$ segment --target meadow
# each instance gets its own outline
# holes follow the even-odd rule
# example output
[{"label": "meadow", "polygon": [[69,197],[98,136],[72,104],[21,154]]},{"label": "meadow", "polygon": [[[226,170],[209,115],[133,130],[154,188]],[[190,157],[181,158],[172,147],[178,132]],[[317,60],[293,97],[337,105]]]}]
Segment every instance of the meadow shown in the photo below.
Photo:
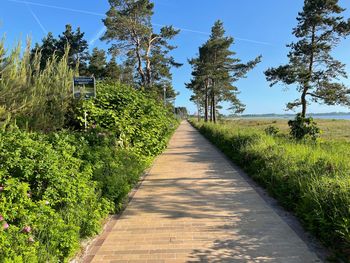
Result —
[{"label": "meadow", "polygon": [[[326,140],[342,140],[350,142],[350,120],[325,119],[315,119],[316,123],[320,127],[321,131],[320,138]],[[273,126],[277,128],[284,134],[288,134],[289,132],[288,120],[286,119],[260,118],[262,119],[248,118],[243,118],[241,119],[228,119],[222,122],[226,123],[230,123],[233,125],[244,128],[244,127],[258,130],[263,131],[270,126]]]},{"label": "meadow", "polygon": [[[307,230],[315,234],[323,243],[334,251],[337,258],[342,258],[346,261],[350,261],[350,151],[350,145],[348,132],[349,122],[343,121],[321,120],[318,125],[325,131],[317,142],[310,140],[296,141],[288,135],[286,120],[245,120],[227,121],[216,124],[192,121],[193,125],[235,163],[241,167],[257,182],[268,190],[286,209],[294,212],[299,218]],[[272,125],[282,130],[276,134],[268,134],[263,130]]]}]

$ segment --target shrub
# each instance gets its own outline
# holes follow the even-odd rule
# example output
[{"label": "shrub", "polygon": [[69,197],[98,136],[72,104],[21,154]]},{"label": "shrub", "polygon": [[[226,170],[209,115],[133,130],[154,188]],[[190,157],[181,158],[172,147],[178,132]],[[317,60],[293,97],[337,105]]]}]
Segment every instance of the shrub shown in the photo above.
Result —
[{"label": "shrub", "polygon": [[320,130],[317,126],[317,125],[316,121],[315,123],[312,117],[306,118],[302,117],[301,114],[297,114],[296,118],[293,120],[291,120],[287,123],[290,127],[290,133],[292,137],[298,140],[300,140],[306,137],[310,137],[311,139],[315,141],[318,137],[320,132]]},{"label": "shrub", "polygon": [[[32,257],[37,259],[32,262],[57,261],[62,261],[72,255],[79,246],[79,239],[96,233],[100,228],[100,220],[111,211],[111,203],[106,199],[101,197],[97,185],[92,179],[92,170],[83,166],[83,161],[73,156],[77,150],[57,134],[56,145],[50,144],[47,137],[39,134],[18,131],[0,133],[0,183],[4,189],[0,192],[1,200],[0,213],[9,226],[7,230],[0,231],[0,259],[14,260],[16,255],[24,262],[30,262]],[[31,236],[26,233],[22,233],[21,229],[26,226],[31,226]],[[35,241],[29,241],[30,237]]]},{"label": "shrub", "polygon": [[269,126],[264,130],[266,134],[271,136],[275,136],[280,132],[279,128],[269,125],[271,126]]},{"label": "shrub", "polygon": [[90,127],[94,127],[102,132],[107,132],[112,134],[118,138],[119,144],[127,148],[132,148],[138,153],[147,156],[153,156],[161,152],[166,147],[167,139],[177,125],[177,121],[173,118],[173,113],[164,108],[162,104],[140,90],[136,90],[131,87],[118,83],[114,85],[108,84],[98,84],[97,89],[98,97],[93,100],[85,101],[79,110],[78,117],[83,124],[84,111],[89,115],[87,119]]},{"label": "shrub", "polygon": [[155,155],[165,147],[169,138],[177,123],[168,111],[141,92],[122,85],[112,86],[100,86],[99,98],[91,101],[76,102],[77,110],[71,112],[71,123],[77,124],[73,118],[81,116],[84,110],[88,111],[90,128],[86,131],[64,131],[47,133],[27,132],[10,125],[0,133],[0,263],[17,262],[66,262],[77,251],[81,239],[94,235],[100,230],[101,222],[108,214],[121,208],[122,202],[141,174]]},{"label": "shrub", "polygon": [[18,126],[31,130],[54,131],[63,128],[66,120],[66,115],[69,109],[72,97],[72,79],[75,73],[69,67],[67,62],[68,58],[68,47],[65,54],[61,60],[54,53],[44,69],[40,71],[40,63],[41,55],[39,51],[31,58],[31,44],[28,40],[26,49],[22,52],[22,43],[18,43],[17,47],[13,48],[7,58],[3,61],[1,58],[5,56],[5,39],[0,40],[0,71],[1,76],[0,83],[0,120],[10,118],[17,123]]}]

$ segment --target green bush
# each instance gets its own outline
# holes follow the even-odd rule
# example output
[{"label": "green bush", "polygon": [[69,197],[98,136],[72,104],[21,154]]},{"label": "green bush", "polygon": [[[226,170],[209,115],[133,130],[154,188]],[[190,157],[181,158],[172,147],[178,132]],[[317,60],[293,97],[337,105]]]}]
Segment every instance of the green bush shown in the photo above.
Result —
[{"label": "green bush", "polygon": [[269,126],[264,130],[266,134],[272,136],[276,136],[279,132],[280,134],[280,129],[277,127],[271,125]]},{"label": "green bush", "polygon": [[[0,260],[15,260],[25,262],[61,261],[71,256],[79,246],[79,239],[95,234],[100,228],[100,220],[106,216],[111,210],[111,203],[100,195],[97,183],[92,180],[93,175],[92,170],[85,166],[83,161],[75,157],[76,148],[72,146],[57,134],[56,145],[51,144],[46,136],[34,133],[27,133],[17,130],[10,132],[0,132],[0,183],[3,189],[0,193],[0,213],[4,222],[8,223],[9,229],[0,229]],[[30,233],[23,233],[22,229],[28,225],[31,229]]]},{"label": "green bush", "polygon": [[320,133],[320,129],[317,127],[317,123],[315,122],[314,121],[312,117],[306,118],[302,117],[301,114],[297,114],[294,120],[289,120],[288,124],[290,128],[290,135],[294,138],[298,140],[300,140],[306,138],[310,138],[315,141],[318,137]]},{"label": "green bush", "polygon": [[88,125],[101,131],[110,133],[117,137],[119,144],[127,148],[132,148],[138,153],[147,156],[153,156],[161,152],[166,147],[167,139],[177,124],[172,113],[167,110],[163,105],[140,90],[136,90],[133,88],[119,83],[114,85],[100,84],[97,87],[97,98],[93,100],[85,101],[79,111],[78,117],[83,124],[84,110],[88,115]]},{"label": "green bush", "polygon": [[15,262],[67,262],[78,250],[81,239],[94,235],[100,230],[101,222],[108,214],[121,208],[124,199],[154,156],[164,149],[171,134],[177,124],[172,115],[154,100],[143,93],[122,85],[112,86],[100,85],[98,99],[82,102],[75,102],[77,110],[70,110],[70,122],[82,126],[75,118],[81,121],[84,110],[88,111],[89,128],[85,131],[63,131],[44,134],[36,132],[26,132],[10,126],[0,132],[0,263]]},{"label": "green bush", "polygon": [[243,129],[233,125],[217,125],[194,122],[191,123],[204,135],[215,144],[227,155],[257,181],[268,189],[270,193],[278,199],[282,205],[296,213],[303,222],[305,226],[331,247],[345,251],[349,251],[350,245],[350,156],[348,151],[350,144],[345,142],[324,142],[316,144],[305,141],[301,143],[292,142],[286,138],[269,136],[260,131],[252,129]]},{"label": "green bush", "polygon": [[47,62],[46,67],[40,71],[40,65],[41,55],[39,51],[35,55],[31,56],[31,45],[30,41],[27,42],[26,49],[22,51],[22,43],[18,43],[18,45],[7,53],[5,47],[5,38],[0,41],[0,71],[1,75],[0,82],[0,121],[10,119],[22,128],[30,130],[55,131],[63,128],[66,121],[66,115],[69,110],[72,98],[72,80],[75,72],[68,67],[68,58],[69,48],[60,60],[54,53]]}]

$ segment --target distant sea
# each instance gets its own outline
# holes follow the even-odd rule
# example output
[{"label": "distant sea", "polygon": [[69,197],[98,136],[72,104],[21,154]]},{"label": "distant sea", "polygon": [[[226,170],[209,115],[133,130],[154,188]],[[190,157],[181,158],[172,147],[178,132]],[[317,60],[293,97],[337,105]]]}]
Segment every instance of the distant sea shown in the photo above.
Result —
[{"label": "distant sea", "polygon": [[350,115],[317,115],[315,116],[311,116],[315,119],[330,119],[345,120],[350,120]]},{"label": "distant sea", "polygon": [[[294,115],[279,115],[275,114],[277,115],[244,115],[239,118],[250,119],[292,119],[296,116]],[[312,114],[308,116],[310,116],[314,118],[315,119],[326,119],[345,120],[350,120],[350,114],[337,114],[331,115],[333,114],[329,114],[321,115],[323,114],[318,114],[312,115]]]}]

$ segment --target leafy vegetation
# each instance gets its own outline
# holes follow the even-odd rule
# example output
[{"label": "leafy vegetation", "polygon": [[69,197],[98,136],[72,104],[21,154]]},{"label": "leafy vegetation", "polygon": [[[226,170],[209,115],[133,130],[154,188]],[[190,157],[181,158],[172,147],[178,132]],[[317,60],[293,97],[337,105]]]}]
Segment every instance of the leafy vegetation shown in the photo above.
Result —
[{"label": "leafy vegetation", "polygon": [[[154,156],[160,153],[166,145],[168,138],[177,125],[172,113],[149,94],[118,83],[98,85],[98,95],[96,99],[85,101],[73,101],[70,87],[73,72],[68,66],[67,55],[60,60],[54,55],[43,70],[39,70],[40,52],[35,54],[34,59],[37,63],[30,63],[30,51],[29,46],[21,57],[18,47],[7,60],[0,83],[1,105],[4,123],[0,133],[0,209],[0,262],[66,262],[77,251],[81,239],[94,235],[99,231],[101,222],[109,213],[117,211],[121,206],[124,199]],[[88,114],[88,130],[82,131],[85,110]]]},{"label": "leafy vegetation", "polygon": [[7,54],[5,48],[5,38],[0,43],[0,58],[0,69],[2,78],[0,80],[0,117],[0,121],[16,122],[19,127],[31,130],[52,131],[62,129],[66,121],[66,115],[69,110],[72,99],[72,80],[75,72],[68,65],[68,61],[69,47],[67,47],[62,57],[60,58],[54,54],[46,61],[45,69],[41,69],[41,60],[44,54],[38,52],[31,54],[29,40],[25,49],[22,53],[20,43]]},{"label": "leafy vegetation", "polygon": [[229,123],[218,125],[200,122],[191,122],[194,126],[217,146],[236,163],[246,170],[253,178],[267,188],[271,194],[277,198],[282,205],[296,213],[304,223],[305,227],[323,240],[327,245],[336,249],[341,249],[346,252],[350,247],[350,226],[349,222],[350,214],[350,172],[350,156],[348,151],[350,144],[345,142],[330,141],[317,143],[304,141],[303,143],[298,143],[285,136],[271,136],[252,128],[242,127]]},{"label": "leafy vegetation", "polygon": [[303,138],[308,137],[315,141],[318,137],[320,132],[320,130],[317,126],[317,124],[313,119],[312,117],[304,118],[301,114],[297,114],[296,118],[293,120],[291,120],[287,123],[290,127],[290,135],[294,138],[298,140],[305,139]]}]

